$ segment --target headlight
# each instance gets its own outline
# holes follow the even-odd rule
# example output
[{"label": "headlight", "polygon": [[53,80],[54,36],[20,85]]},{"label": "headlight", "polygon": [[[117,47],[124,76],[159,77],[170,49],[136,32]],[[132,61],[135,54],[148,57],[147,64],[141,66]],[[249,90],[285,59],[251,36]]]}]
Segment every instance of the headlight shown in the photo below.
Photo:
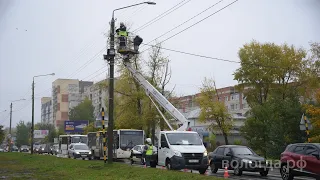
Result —
[{"label": "headlight", "polygon": [[207,156],[208,154],[206,149],[203,154],[203,156]]},{"label": "headlight", "polygon": [[251,164],[253,162],[251,160],[243,159],[242,158],[242,162]]},{"label": "headlight", "polygon": [[44,151],[44,148],[42,148],[42,151]]},{"label": "headlight", "polygon": [[79,154],[79,152],[74,152],[77,154]]},{"label": "headlight", "polygon": [[91,154],[91,151],[89,151],[89,154]]},{"label": "headlight", "polygon": [[181,153],[178,151],[174,151],[174,155],[177,156],[182,157]]}]

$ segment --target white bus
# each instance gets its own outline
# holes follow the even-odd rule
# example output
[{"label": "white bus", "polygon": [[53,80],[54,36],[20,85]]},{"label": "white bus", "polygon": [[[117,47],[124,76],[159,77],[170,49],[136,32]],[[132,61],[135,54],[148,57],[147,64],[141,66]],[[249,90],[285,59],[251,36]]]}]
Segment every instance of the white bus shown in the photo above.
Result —
[{"label": "white bus", "polygon": [[68,153],[68,149],[70,144],[73,143],[83,143],[87,144],[88,140],[88,139],[87,135],[84,135],[74,134],[72,135],[59,135],[59,153],[63,155],[67,155]]},{"label": "white bus", "polygon": [[[131,154],[131,149],[135,146],[144,144],[145,135],[143,130],[127,129],[120,129],[118,130],[114,130],[113,134],[114,138],[113,149],[113,158],[116,159],[129,159]],[[96,132],[96,143],[94,147],[91,143],[91,149],[93,150],[93,154],[95,159],[100,159],[104,157],[103,152],[103,136],[102,131],[98,131],[100,132]],[[106,136],[108,142],[108,140],[107,131]],[[108,151],[108,147],[107,145],[107,149],[106,154]]]}]

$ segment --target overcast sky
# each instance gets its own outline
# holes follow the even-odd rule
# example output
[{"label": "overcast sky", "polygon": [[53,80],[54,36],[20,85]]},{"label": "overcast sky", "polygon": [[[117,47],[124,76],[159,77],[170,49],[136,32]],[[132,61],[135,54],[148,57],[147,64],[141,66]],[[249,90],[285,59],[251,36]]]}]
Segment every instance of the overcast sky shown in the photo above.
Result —
[{"label": "overcast sky", "polygon": [[[106,41],[104,34],[109,28],[109,23],[113,9],[141,2],[137,0],[125,0],[119,1],[101,0],[0,0],[0,124],[9,126],[9,110],[10,102],[24,97],[28,100],[13,103],[13,127],[21,120],[31,121],[31,85],[33,76],[41,74],[56,73],[54,77],[36,78],[35,95],[35,122],[39,122],[41,117],[41,107],[40,98],[44,96],[51,96],[51,82],[58,78],[70,78],[97,81],[102,80],[106,75],[107,67],[102,58]],[[262,42],[274,42],[278,44],[286,43],[308,49],[310,41],[320,41],[320,0],[240,0],[239,1],[191,28],[170,39],[163,44],[164,47],[208,56],[239,61],[237,54],[240,47],[253,39]],[[146,27],[136,33],[144,39],[145,44],[207,8],[218,2],[218,0],[183,0],[156,0],[157,6],[143,5],[115,12],[117,26],[121,20],[132,25],[133,30],[138,28],[167,10],[180,3],[181,7],[165,17]],[[171,59],[172,78],[168,88],[170,89],[176,84],[175,93],[179,95],[185,95],[197,93],[204,77],[214,77],[218,87],[236,85],[232,74],[238,68],[240,64],[200,58],[168,51],[163,53]],[[217,11],[232,2],[234,0],[224,0],[196,18],[159,39],[161,41],[184,29],[203,18]],[[141,47],[142,51],[147,47]]]}]

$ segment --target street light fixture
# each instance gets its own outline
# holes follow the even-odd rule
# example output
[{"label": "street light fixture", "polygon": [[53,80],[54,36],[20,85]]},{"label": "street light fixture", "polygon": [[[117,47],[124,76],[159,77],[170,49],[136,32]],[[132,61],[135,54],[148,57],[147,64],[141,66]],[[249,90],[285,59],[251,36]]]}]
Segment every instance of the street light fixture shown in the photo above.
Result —
[{"label": "street light fixture", "polygon": [[12,120],[12,110],[13,102],[23,101],[27,99],[19,99],[17,100],[11,101],[10,106],[10,121],[9,134],[11,135]]},{"label": "street light fixture", "polygon": [[[131,5],[115,9],[114,9],[112,13],[112,17],[110,27],[111,27],[110,34],[110,49],[108,49],[108,52],[106,56],[104,54],[104,59],[108,59],[110,68],[109,81],[109,100],[108,121],[108,131],[107,129],[108,135],[108,163],[112,163],[113,161],[113,132],[114,104],[114,67],[115,47],[114,49],[115,43],[114,41],[115,37],[115,27],[114,12],[123,9],[129,8],[134,6],[143,5],[141,4],[157,5],[155,4],[157,3],[148,1],[149,2],[144,2]],[[106,134],[104,132],[104,139],[106,138]]]},{"label": "street light fixture", "polygon": [[50,73],[52,74],[37,75],[33,77],[32,88],[32,120],[31,135],[31,154],[33,154],[33,150],[34,138],[34,80],[36,77],[49,76],[53,76],[56,74],[54,73]]}]

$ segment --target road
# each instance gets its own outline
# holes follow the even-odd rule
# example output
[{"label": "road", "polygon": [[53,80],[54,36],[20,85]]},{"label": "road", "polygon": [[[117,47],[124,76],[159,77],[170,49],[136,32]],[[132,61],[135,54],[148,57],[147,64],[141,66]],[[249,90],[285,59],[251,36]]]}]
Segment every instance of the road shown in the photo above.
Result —
[{"label": "road", "polygon": [[[242,180],[263,180],[267,179],[272,180],[282,180],[279,169],[271,169],[267,177],[261,177],[259,173],[255,172],[243,172],[242,176],[236,176],[234,175],[232,170],[230,170],[228,171],[229,175],[229,179]],[[219,169],[217,173],[211,173],[210,168],[211,167],[209,167],[205,175],[208,176],[224,177],[224,171],[223,169]],[[295,180],[313,180],[312,178],[304,177],[295,177]],[[182,172],[189,173],[194,173],[199,174],[199,172],[194,170],[181,170]],[[144,168],[144,166],[139,164],[134,164],[131,166],[137,167]],[[119,162],[124,163],[130,165],[130,161],[128,160],[124,160]],[[159,166],[157,166],[158,169],[162,169],[166,172],[166,168]],[[64,158],[68,158],[65,156],[57,155],[57,157]]]}]

